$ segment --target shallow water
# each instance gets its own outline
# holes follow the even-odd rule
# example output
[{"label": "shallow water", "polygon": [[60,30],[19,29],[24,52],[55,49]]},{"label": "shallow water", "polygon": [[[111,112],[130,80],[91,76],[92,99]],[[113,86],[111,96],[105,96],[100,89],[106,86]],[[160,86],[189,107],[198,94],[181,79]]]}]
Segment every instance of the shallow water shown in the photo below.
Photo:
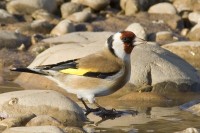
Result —
[{"label": "shallow water", "polygon": [[[137,103],[133,104],[133,103],[129,104],[128,101],[121,101],[113,99],[103,99],[104,103],[103,105],[112,105],[108,107],[105,108],[111,108],[113,107],[118,110],[137,110],[139,113],[136,115],[124,115],[120,117],[113,119],[109,119],[101,122],[101,118],[93,114],[88,114],[88,118],[90,122],[85,125],[84,128],[87,132],[94,132],[115,133],[119,133],[123,132],[134,133],[171,133],[179,131],[184,130],[187,128],[196,127],[194,128],[200,129],[200,117],[192,114],[192,113],[184,111],[179,109],[178,105],[180,105],[180,103],[173,101],[166,104],[156,104],[159,106],[152,105],[148,103],[142,102],[144,103]],[[4,84],[0,84],[0,93],[8,92],[13,91],[23,90],[24,89],[14,83],[8,82]],[[4,127],[0,127],[0,132],[4,130]],[[195,95],[196,98],[200,97],[200,95]],[[83,105],[79,102],[77,103],[81,106]],[[188,95],[195,96],[192,94],[186,94]],[[102,106],[102,102],[101,100],[101,104]],[[191,98],[190,96],[189,99]]]},{"label": "shallow water", "polygon": [[200,129],[200,117],[194,115],[188,112],[187,112],[180,110],[177,106],[175,107],[156,107],[150,108],[148,113],[144,112],[140,112],[139,114],[135,116],[127,115],[117,118],[113,120],[108,120],[101,123],[97,125],[95,124],[97,122],[101,120],[99,117],[92,115],[89,116],[89,119],[95,121],[95,122],[94,124],[86,125],[84,129],[89,132],[103,132],[108,133],[113,132],[118,132],[139,133],[147,133],[145,132],[153,133],[151,132],[158,133],[170,133],[179,131],[183,130],[187,128],[196,127],[194,128]]}]

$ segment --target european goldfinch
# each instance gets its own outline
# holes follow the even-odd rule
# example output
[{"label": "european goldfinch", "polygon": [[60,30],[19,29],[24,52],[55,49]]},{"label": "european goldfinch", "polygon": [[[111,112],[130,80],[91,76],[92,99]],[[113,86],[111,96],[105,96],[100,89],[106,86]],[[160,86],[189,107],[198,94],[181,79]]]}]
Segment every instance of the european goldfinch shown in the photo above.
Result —
[{"label": "european goldfinch", "polygon": [[13,68],[10,70],[14,71],[25,72],[43,75],[50,79],[54,81],[61,87],[70,93],[76,94],[78,98],[82,101],[87,109],[89,109],[83,100],[83,99],[87,99],[91,103],[95,103],[99,107],[100,107],[95,101],[95,97],[105,96],[111,94],[115,92],[121,88],[129,81],[131,72],[130,55],[135,45],[137,37],[133,32],[129,31],[122,31],[116,33],[112,35],[107,39],[106,44],[103,50],[93,54],[77,59],[69,60],[55,64],[46,65],[38,66],[34,68]]}]

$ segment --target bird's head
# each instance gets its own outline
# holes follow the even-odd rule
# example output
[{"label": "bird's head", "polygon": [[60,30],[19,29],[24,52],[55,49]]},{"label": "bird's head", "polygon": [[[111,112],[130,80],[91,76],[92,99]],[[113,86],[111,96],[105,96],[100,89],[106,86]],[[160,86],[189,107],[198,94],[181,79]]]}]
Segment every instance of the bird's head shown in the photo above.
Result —
[{"label": "bird's head", "polygon": [[137,37],[136,36],[133,32],[129,31],[120,31],[122,32],[118,32],[113,35],[110,36],[107,40],[107,46],[111,53],[119,58],[123,59],[123,60],[127,58],[128,57],[130,57],[130,55],[133,49],[136,45],[137,43],[142,41],[144,43],[145,41],[144,40]]}]

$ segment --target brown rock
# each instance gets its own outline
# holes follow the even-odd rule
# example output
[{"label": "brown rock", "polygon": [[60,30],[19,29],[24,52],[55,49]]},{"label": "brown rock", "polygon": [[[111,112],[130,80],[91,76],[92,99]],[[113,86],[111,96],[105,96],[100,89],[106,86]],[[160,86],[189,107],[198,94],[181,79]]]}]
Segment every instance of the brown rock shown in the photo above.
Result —
[{"label": "brown rock", "polygon": [[164,45],[162,47],[174,53],[175,54],[176,54],[184,59],[194,66],[198,68],[200,68],[200,62],[199,64],[200,56],[200,42],[190,41],[185,41],[181,42],[176,42]]}]

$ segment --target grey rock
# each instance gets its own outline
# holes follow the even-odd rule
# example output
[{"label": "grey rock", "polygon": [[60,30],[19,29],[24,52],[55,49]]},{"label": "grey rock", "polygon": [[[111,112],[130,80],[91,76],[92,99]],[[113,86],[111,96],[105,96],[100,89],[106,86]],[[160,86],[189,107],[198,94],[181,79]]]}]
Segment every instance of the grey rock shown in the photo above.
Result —
[{"label": "grey rock", "polygon": [[[167,83],[174,83],[180,86],[186,84],[188,91],[194,91],[199,90],[200,82],[200,78],[195,68],[179,57],[155,44],[147,43],[149,44],[142,44],[135,47],[133,51],[131,56],[132,60],[131,64],[132,66],[130,83],[131,83],[137,87],[141,87],[147,85],[155,86],[155,85],[159,85],[163,86]],[[101,49],[104,45],[105,41],[111,33],[102,32],[102,33],[89,32],[81,33],[74,33],[63,36],[56,38],[44,40],[47,43],[55,43],[63,45],[58,45],[47,50],[40,54],[33,62],[29,67],[32,67],[40,65],[51,64],[72,59],[82,57],[95,52]],[[28,82],[25,78],[33,79],[37,79],[41,81],[42,77],[37,75],[25,74],[21,74],[16,81],[16,82],[25,87],[30,83],[31,86],[35,85],[34,81],[29,80]],[[52,85],[52,82],[48,82],[45,80],[46,83]],[[82,51],[78,52],[74,53],[74,51]],[[159,87],[157,86],[156,91]],[[179,90],[179,88],[176,89]]]},{"label": "grey rock", "polygon": [[65,133],[63,130],[57,127],[53,126],[34,126],[30,127],[15,127],[7,129],[1,133],[37,133],[35,132],[40,133]]},{"label": "grey rock", "polygon": [[134,33],[135,33],[136,36],[142,39],[146,39],[146,35],[147,36],[143,26],[139,23],[133,23],[129,25],[125,30],[132,31]]},{"label": "grey rock", "polygon": [[23,43],[27,49],[30,45],[30,38],[26,36],[19,33],[9,31],[5,31],[1,30],[0,33],[0,49],[3,48],[12,49],[16,49],[22,45]]},{"label": "grey rock", "polygon": [[81,5],[82,4],[69,2],[67,3],[62,4],[62,5],[60,9],[61,9],[62,18],[66,18],[72,14],[76,12],[80,12],[83,8],[83,6]]},{"label": "grey rock", "polygon": [[49,12],[54,12],[56,10],[57,6],[56,0],[35,0],[31,1],[23,0],[17,0],[13,1],[10,1],[7,5],[7,9],[9,13],[14,14],[30,14],[34,12],[36,10],[40,9],[44,9],[48,11]]},{"label": "grey rock", "polygon": [[134,73],[130,81],[131,82],[136,86],[140,86],[145,84],[155,86],[155,85],[167,82],[171,82],[176,84],[180,84],[185,83],[190,86],[197,84],[197,86],[193,86],[193,90],[197,89],[198,91],[199,81],[200,78],[197,72],[192,66],[182,59],[175,55],[165,50],[154,44],[147,44],[145,45],[140,45],[133,50],[132,59],[132,73]]},{"label": "grey rock", "polygon": [[70,20],[66,19],[64,20],[63,20],[56,25],[52,30],[51,33],[52,35],[56,35],[58,36],[68,33],[76,31],[75,30],[75,28],[73,24]]},{"label": "grey rock", "polygon": [[9,14],[6,10],[2,9],[0,9],[0,22],[3,23],[14,23],[18,21],[12,16],[14,15]]},{"label": "grey rock", "polygon": [[163,14],[176,14],[176,12],[177,12],[175,7],[171,4],[169,3],[164,3],[166,2],[162,3],[159,3],[150,7],[148,11],[148,13],[152,13]]},{"label": "grey rock", "polygon": [[87,6],[95,10],[101,10],[105,8],[109,5],[110,1],[111,0],[94,0],[96,1],[92,0],[72,0],[71,2],[82,4]]},{"label": "grey rock", "polygon": [[73,126],[80,126],[85,119],[85,117],[81,108],[74,102],[70,99],[57,92],[48,90],[25,90],[23,91],[16,91],[12,92],[4,93],[0,95],[0,116],[4,118],[13,118],[33,113],[36,115],[48,115],[56,119],[66,126],[66,125]]},{"label": "grey rock", "polygon": [[91,17],[91,13],[90,13],[86,11],[81,11],[83,12],[78,12],[74,13],[66,18],[70,20],[73,22],[81,23],[82,22],[87,22]]}]

